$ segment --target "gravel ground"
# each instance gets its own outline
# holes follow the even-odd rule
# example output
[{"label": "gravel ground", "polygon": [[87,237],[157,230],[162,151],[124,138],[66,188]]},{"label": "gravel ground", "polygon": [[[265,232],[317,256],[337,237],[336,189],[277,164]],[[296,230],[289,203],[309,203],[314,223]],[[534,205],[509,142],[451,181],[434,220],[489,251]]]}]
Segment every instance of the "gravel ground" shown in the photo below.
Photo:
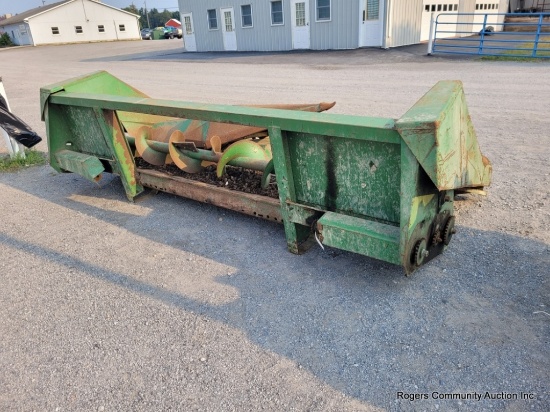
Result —
[{"label": "gravel ground", "polygon": [[[439,79],[462,79],[482,150],[494,164],[494,181],[485,199],[471,198],[458,206],[458,232],[448,251],[407,278],[399,267],[342,251],[313,249],[301,257],[287,253],[282,226],[165,194],[146,197],[136,204],[127,203],[119,180],[108,176],[95,186],[74,174],[58,174],[46,165],[0,176],[0,411],[46,410],[51,411],[110,410],[295,411],[343,410],[550,411],[550,287],[549,283],[550,207],[550,64],[449,59],[423,56],[419,47],[386,51],[372,50],[314,53],[234,54],[181,54],[179,41],[73,45],[0,50],[0,70],[13,110],[45,138],[45,126],[40,120],[39,87],[103,68],[154,97],[228,104],[338,101],[332,112],[398,118]],[[448,393],[475,393],[507,398],[526,396],[532,399],[433,399]]]}]

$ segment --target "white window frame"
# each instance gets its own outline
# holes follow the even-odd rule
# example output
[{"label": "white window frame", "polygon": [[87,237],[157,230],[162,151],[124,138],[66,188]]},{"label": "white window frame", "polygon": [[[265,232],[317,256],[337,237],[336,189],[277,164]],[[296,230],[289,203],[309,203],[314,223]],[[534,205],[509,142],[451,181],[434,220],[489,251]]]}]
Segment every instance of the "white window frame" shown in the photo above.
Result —
[{"label": "white window frame", "polygon": [[125,24],[119,24],[118,26],[119,32],[126,32]]},{"label": "white window frame", "polygon": [[316,23],[320,23],[331,22],[332,20],[332,0],[329,0],[329,8],[330,18],[328,19],[323,19],[319,20],[318,17],[318,12],[319,8],[318,4],[318,0],[315,0],[315,21]]},{"label": "white window frame", "polygon": [[[282,26],[285,24],[284,21],[284,1],[282,0],[270,0],[270,16],[271,26]],[[280,23],[273,23],[273,12],[272,5],[274,2],[278,2],[280,1],[281,3],[281,8],[282,18],[282,22]]]},{"label": "white window frame", "polygon": [[[220,25],[218,19],[217,9],[207,9],[207,20],[208,30],[211,31],[215,31],[220,30]],[[214,11],[216,19],[216,23],[217,27],[215,28],[211,28],[210,25],[210,19],[209,14],[208,12],[213,10]]]},{"label": "white window frame", "polygon": [[83,26],[74,26],[75,28],[75,33],[78,35],[83,34]]},{"label": "white window frame", "polygon": [[[57,36],[59,36],[60,35],[60,31],[59,26],[53,26],[51,27],[52,35]],[[54,32],[57,31],[57,33]]]},{"label": "white window frame", "polygon": [[[252,4],[244,4],[240,6],[241,16],[241,28],[245,29],[249,29],[254,27],[254,21],[252,9]],[[242,6],[248,6],[250,7],[250,11],[251,25],[247,26],[244,26],[243,23]],[[284,21],[284,16],[283,19]]]},{"label": "white window frame", "polygon": [[97,25],[98,29],[98,33],[103,33],[107,32],[105,30],[105,25]]}]

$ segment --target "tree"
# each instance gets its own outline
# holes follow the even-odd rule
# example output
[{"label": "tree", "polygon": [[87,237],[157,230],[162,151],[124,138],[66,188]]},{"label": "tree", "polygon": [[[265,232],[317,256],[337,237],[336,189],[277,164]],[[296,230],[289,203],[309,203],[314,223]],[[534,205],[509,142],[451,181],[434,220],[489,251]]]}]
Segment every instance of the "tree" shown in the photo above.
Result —
[{"label": "tree", "polygon": [[14,46],[14,44],[11,39],[7,33],[2,33],[0,36],[0,48]]},{"label": "tree", "polygon": [[[172,18],[180,20],[180,15],[179,11],[171,12],[165,9],[165,10],[161,12],[155,8],[146,11],[143,7],[139,9],[133,4],[122,9],[129,12],[140,16],[140,27],[144,28],[146,27],[153,28],[157,27],[162,26]],[[149,17],[149,20],[146,18]]]},{"label": "tree", "polygon": [[129,6],[121,9],[127,11],[134,14],[139,15],[140,13],[137,8],[134,4],[132,4]]}]

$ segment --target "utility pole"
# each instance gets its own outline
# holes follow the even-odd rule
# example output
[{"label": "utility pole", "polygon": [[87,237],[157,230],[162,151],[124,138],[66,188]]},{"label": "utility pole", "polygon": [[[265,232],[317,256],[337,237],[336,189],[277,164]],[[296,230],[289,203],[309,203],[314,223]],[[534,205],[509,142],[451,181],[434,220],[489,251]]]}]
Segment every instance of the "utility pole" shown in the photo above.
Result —
[{"label": "utility pole", "polygon": [[145,13],[146,15],[148,28],[151,28],[150,25],[149,17],[147,9],[146,1],[144,1],[145,11]]}]

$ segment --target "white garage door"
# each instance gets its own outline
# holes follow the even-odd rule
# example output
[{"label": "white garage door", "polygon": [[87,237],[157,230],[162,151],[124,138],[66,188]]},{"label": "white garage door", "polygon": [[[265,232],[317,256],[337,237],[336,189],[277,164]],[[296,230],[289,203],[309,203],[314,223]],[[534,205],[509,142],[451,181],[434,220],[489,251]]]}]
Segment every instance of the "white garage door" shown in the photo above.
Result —
[{"label": "white garage door", "polygon": [[502,27],[495,24],[498,22],[498,16],[495,14],[499,12],[499,0],[476,0],[475,11],[473,30],[474,32],[478,32],[482,29],[486,14],[487,15],[486,26],[493,26],[495,31],[500,31]]},{"label": "white garage door", "polygon": [[[424,0],[423,3],[421,34],[420,40],[423,41],[429,40],[430,30],[430,21],[433,12],[436,19],[439,14],[443,14],[438,19],[438,38],[448,37],[452,37],[456,36],[458,12],[458,0]],[[446,13],[451,13],[447,15]]]}]

